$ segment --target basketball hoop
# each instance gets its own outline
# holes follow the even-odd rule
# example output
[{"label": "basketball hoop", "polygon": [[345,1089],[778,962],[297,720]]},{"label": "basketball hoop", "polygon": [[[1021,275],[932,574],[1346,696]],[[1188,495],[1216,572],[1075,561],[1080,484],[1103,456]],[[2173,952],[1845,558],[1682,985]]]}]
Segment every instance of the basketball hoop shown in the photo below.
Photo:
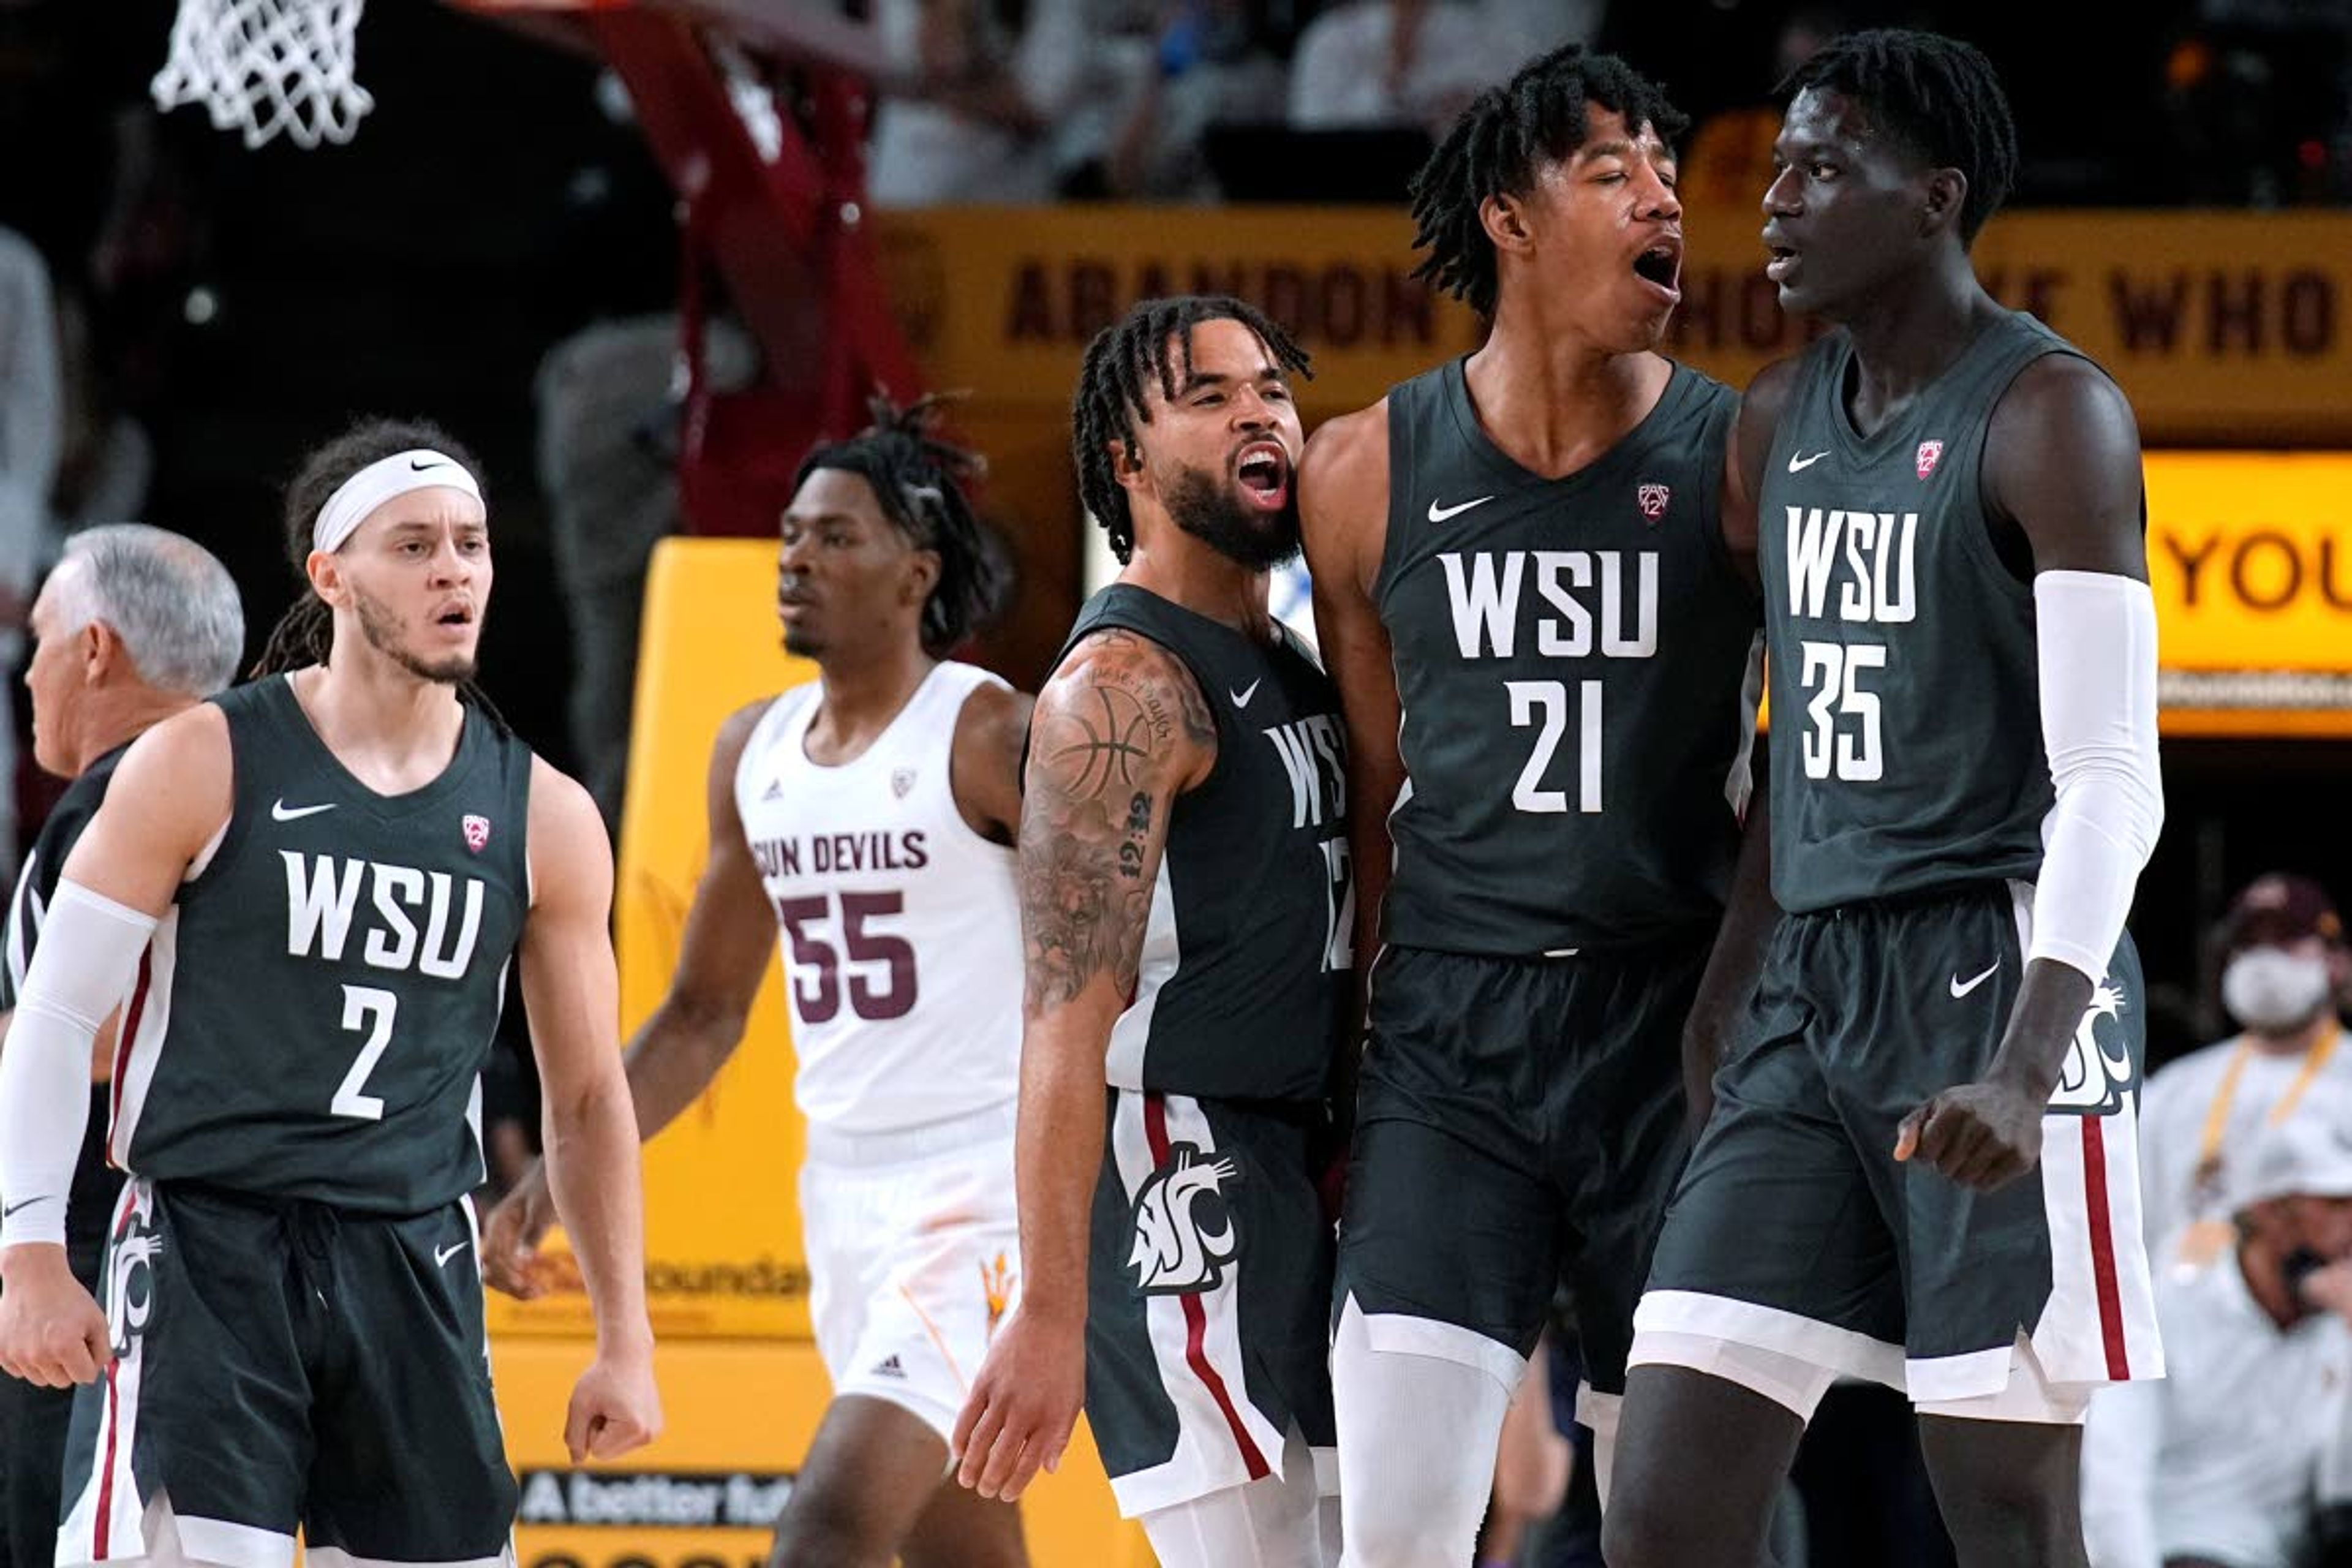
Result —
[{"label": "basketball hoop", "polygon": [[348,143],[373,100],[354,80],[354,35],[363,0],[180,0],[168,59],[150,86],[158,108],[166,110],[191,103],[204,103],[216,130],[240,129],[247,147],[257,148],[282,132],[303,148],[315,148],[323,141]]}]

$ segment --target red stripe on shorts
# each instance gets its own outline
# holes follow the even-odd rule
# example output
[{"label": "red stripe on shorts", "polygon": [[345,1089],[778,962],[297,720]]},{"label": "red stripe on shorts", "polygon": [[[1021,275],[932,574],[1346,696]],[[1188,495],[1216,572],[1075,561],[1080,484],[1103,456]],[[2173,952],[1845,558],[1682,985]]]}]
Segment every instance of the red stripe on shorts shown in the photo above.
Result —
[{"label": "red stripe on shorts", "polygon": [[[1272,1470],[1240,1418],[1224,1383],[1205,1354],[1206,1312],[1197,1294],[1186,1294],[1180,1298],[1187,1330],[1186,1356],[1189,1365],[1214,1399],[1244,1458],[1248,1477],[1254,1480],[1270,1475]],[[1145,1131],[1155,1168],[1165,1167],[1171,1156],[1163,1094],[1147,1091],[1143,1096]]]},{"label": "red stripe on shorts", "polygon": [[123,1087],[132,1047],[150,990],[152,976],[152,947],[142,950],[135,984],[131,1000],[122,1014],[112,1068],[110,1103],[107,1133],[108,1157],[111,1163],[113,1133],[120,1121]]},{"label": "red stripe on shorts", "polygon": [[120,1362],[110,1360],[107,1370],[107,1439],[98,1496],[93,1538],[93,1560],[102,1562],[109,1557],[110,1516],[119,1428],[117,1376]]},{"label": "red stripe on shorts", "polygon": [[2117,1277],[2107,1185],[2102,1119],[2094,1115],[2081,1118],[2089,1240],[2108,1376],[2115,1381],[2129,1380],[2128,1356]]}]

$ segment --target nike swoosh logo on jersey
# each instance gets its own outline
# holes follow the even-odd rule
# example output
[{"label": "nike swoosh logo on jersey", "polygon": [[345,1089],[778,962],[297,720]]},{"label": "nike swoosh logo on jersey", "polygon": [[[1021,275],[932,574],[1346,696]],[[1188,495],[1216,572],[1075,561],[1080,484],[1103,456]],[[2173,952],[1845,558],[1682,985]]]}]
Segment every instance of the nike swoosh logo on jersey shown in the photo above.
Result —
[{"label": "nike swoosh logo on jersey", "polygon": [[1229,689],[1229,695],[1237,709],[1244,709],[1248,705],[1262,681],[1262,679],[1255,680],[1246,688],[1236,692]]},{"label": "nike swoosh logo on jersey", "polygon": [[1979,974],[1964,983],[1955,973],[1949,983],[1950,995],[1955,999],[1964,998],[1992,976],[2000,965],[1997,959],[1993,964]]},{"label": "nike swoosh logo on jersey", "polygon": [[1826,450],[1801,458],[1793,452],[1789,459],[1788,471],[1791,473],[1801,472],[1829,455]]},{"label": "nike swoosh logo on jersey", "polygon": [[471,1243],[465,1241],[460,1241],[444,1248],[436,1248],[434,1257],[436,1267],[446,1266],[446,1262],[458,1252],[466,1248]]},{"label": "nike swoosh logo on jersey", "polygon": [[1495,499],[1494,495],[1488,495],[1450,507],[1443,507],[1433,499],[1429,507],[1427,516],[1431,523],[1441,523]]},{"label": "nike swoosh logo on jersey", "polygon": [[330,803],[308,806],[289,808],[280,796],[273,805],[271,813],[273,819],[278,822],[288,822],[334,809],[334,803]]}]

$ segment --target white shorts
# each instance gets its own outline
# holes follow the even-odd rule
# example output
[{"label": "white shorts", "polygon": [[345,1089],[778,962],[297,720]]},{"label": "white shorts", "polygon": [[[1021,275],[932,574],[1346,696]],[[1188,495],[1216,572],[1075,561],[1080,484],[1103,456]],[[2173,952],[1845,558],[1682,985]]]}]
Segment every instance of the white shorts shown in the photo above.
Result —
[{"label": "white shorts", "polygon": [[800,1191],[816,1342],[837,1397],[858,1394],[908,1408],[948,1439],[994,1328],[1017,1298],[1019,1259],[1013,1182],[1013,1102],[922,1128],[873,1134],[841,1134],[813,1127]]}]

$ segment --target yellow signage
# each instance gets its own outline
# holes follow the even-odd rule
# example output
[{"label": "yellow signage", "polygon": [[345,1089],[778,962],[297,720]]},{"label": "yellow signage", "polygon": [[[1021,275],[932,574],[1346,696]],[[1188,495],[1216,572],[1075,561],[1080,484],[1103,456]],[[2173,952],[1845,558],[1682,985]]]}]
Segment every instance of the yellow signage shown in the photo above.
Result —
[{"label": "yellow signage", "polygon": [[[666,1434],[650,1446],[612,1464],[572,1467],[561,1438],[571,1386],[589,1358],[583,1342],[523,1337],[494,1345],[494,1368],[509,1451],[520,1488],[515,1541],[519,1568],[759,1568],[766,1563],[772,1521],[783,1504],[830,1396],[824,1373],[812,1346],[780,1342],[678,1342],[659,1347],[657,1371],[665,1406]],[[1037,1568],[1150,1568],[1152,1560],[1138,1529],[1121,1521],[1083,1421],[1058,1472],[1041,1476],[1022,1502],[1024,1535]]]},{"label": "yellow signage", "polygon": [[[894,303],[937,385],[976,388],[984,402],[1066,405],[1084,343],[1139,298],[1205,290],[1241,295],[1294,331],[1317,359],[1317,378],[1302,397],[1318,413],[1363,405],[1440,359],[1475,347],[1478,328],[1472,315],[1412,277],[1412,224],[1401,210],[1083,205],[1027,210],[940,209],[885,214],[879,234]],[[2035,311],[2116,374],[2133,399],[2144,431],[2154,442],[2352,441],[2352,216],[2332,213],[2103,214],[2020,212],[1997,217],[1975,245],[1979,270],[2003,302]],[[1686,212],[1688,252],[1671,352],[1736,386],[1804,343],[1809,327],[1780,313],[1774,288],[1763,276],[1758,210],[1736,206]]]},{"label": "yellow signage", "polygon": [[2163,729],[2176,734],[2352,734],[2352,454],[2157,453],[2146,459],[2149,498],[2148,566],[2158,611]]},{"label": "yellow signage", "polygon": [[[671,541],[656,549],[646,592],[615,903],[624,1035],[635,1029],[662,998],[675,967],[686,914],[708,853],[706,782],[712,742],[724,718],[744,704],[814,678],[814,665],[782,653],[772,588],[778,546],[767,540]],[[810,1337],[807,1275],[795,1190],[805,1131],[790,1093],[793,1064],[779,963],[771,967],[737,1052],[705,1095],[645,1149],[648,1295],[656,1337]],[[585,1297],[558,1245],[551,1247],[553,1276],[564,1288],[534,1303],[490,1296],[493,1333],[586,1335],[593,1327]]]}]

